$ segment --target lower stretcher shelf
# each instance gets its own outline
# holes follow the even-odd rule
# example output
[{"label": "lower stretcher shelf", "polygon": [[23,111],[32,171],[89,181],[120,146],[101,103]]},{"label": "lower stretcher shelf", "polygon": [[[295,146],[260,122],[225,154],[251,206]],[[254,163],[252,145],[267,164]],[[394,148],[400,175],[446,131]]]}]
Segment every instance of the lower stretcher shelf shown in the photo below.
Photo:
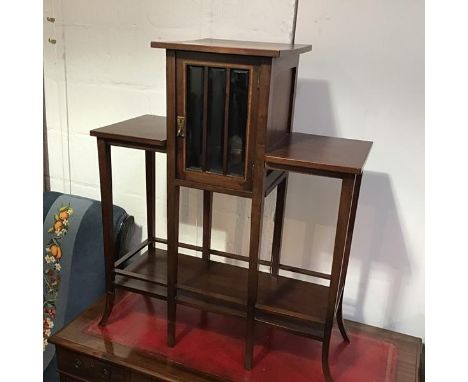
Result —
[{"label": "lower stretcher shelf", "polygon": [[[321,340],[323,336],[329,288],[325,286],[280,276],[276,276],[263,272],[259,272],[259,285],[256,309],[256,321]],[[214,261],[207,263],[202,259],[197,257],[179,254],[178,261],[178,275],[177,302],[186,305],[212,312],[241,317],[246,317],[247,278],[248,270],[244,268]],[[135,260],[122,271],[116,270],[115,287],[144,294],[161,299],[167,299],[166,261],[167,257],[166,250],[157,249],[139,256],[135,256]]]}]

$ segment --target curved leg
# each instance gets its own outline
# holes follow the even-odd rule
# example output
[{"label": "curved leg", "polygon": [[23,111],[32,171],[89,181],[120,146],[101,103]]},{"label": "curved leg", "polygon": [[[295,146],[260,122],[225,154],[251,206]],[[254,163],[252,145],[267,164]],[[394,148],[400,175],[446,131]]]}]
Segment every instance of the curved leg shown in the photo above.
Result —
[{"label": "curved leg", "polygon": [[113,273],[115,258],[115,253],[113,233],[113,208],[112,185],[111,154],[111,147],[105,140],[97,139],[98,149],[98,153],[100,182],[101,200],[103,235],[103,250],[104,254],[106,299],[105,308],[99,326],[105,326],[113,308],[115,298],[114,277]]},{"label": "curved leg", "polygon": [[331,376],[329,364],[329,354],[330,338],[326,339],[325,340],[322,347],[322,369],[325,379],[326,382],[333,382],[333,380]]},{"label": "curved leg", "polygon": [[353,191],[355,183],[355,176],[344,176],[342,181],[339,208],[333,255],[331,278],[326,320],[324,331],[324,335],[322,351],[322,367],[323,373],[327,382],[332,382],[329,364],[329,351],[332,332],[335,316],[341,315],[338,321],[342,323],[341,313],[338,314],[337,309],[340,305],[343,292],[345,275],[342,274],[347,267],[342,267],[346,261],[346,246],[348,235],[348,225],[352,207],[352,203]]},{"label": "curved leg", "polygon": [[105,308],[103,314],[99,323],[99,326],[105,326],[112,311],[114,305],[115,297],[115,293],[114,291],[110,291],[106,293],[106,299]]},{"label": "curved leg", "polygon": [[350,340],[346,331],[343,320],[342,311],[343,296],[344,292],[342,292],[341,295],[339,302],[336,316],[337,322],[339,329],[344,341],[350,344]]}]

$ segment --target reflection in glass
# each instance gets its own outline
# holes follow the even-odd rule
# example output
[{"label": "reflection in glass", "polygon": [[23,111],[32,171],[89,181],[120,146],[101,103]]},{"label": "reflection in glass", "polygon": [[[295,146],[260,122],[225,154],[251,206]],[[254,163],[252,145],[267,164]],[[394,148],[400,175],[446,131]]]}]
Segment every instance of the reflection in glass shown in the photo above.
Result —
[{"label": "reflection in glass", "polygon": [[248,70],[231,69],[230,88],[229,113],[228,144],[229,142],[228,163],[228,174],[242,176],[244,172],[246,129],[248,106],[248,92],[249,74]]}]

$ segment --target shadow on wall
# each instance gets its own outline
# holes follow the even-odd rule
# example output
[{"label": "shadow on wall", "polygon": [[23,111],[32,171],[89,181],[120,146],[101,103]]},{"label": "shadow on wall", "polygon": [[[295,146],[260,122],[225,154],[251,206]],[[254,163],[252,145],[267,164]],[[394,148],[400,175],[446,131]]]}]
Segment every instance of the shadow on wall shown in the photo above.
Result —
[{"label": "shadow on wall", "polygon": [[293,131],[298,132],[311,133],[320,135],[335,136],[338,134],[336,120],[333,108],[329,83],[323,80],[318,80],[298,78],[294,112]]},{"label": "shadow on wall", "polygon": [[[347,287],[344,300],[344,314],[346,318],[361,322],[370,322],[364,311],[367,298],[373,294],[381,296],[378,307],[373,307],[378,313],[373,312],[373,317],[378,316],[381,324],[389,329],[396,328],[397,313],[401,312],[399,305],[407,280],[411,275],[411,266],[389,176],[384,173],[365,171],[363,178],[350,258]],[[286,205],[284,236],[281,258],[284,264],[330,273],[336,226],[341,181],[322,177],[291,174]]]},{"label": "shadow on wall", "polygon": [[397,313],[402,312],[399,305],[402,299],[403,287],[411,276],[412,268],[403,234],[390,178],[387,174],[369,171],[364,173],[357,216],[350,263],[350,268],[358,267],[360,272],[357,294],[354,301],[344,299],[344,311],[352,310],[355,312],[347,316],[358,321],[365,321],[365,313],[363,309],[367,296],[373,292],[368,286],[373,280],[384,279],[387,290],[381,299],[382,313],[382,323],[389,329],[396,329]]},{"label": "shadow on wall", "polygon": [[[381,304],[382,308],[381,323],[390,330],[395,327],[404,284],[411,275],[411,266],[402,230],[390,177],[384,173],[364,171],[353,241],[348,277],[348,285],[351,277],[358,273],[357,292],[354,298],[347,298],[345,293],[344,311],[347,318],[362,322],[367,321],[364,310],[366,301],[376,280],[384,279],[386,290],[378,288],[375,292],[382,293]],[[300,247],[297,240],[290,240],[286,233],[293,231],[285,227],[285,234],[282,257],[285,261],[289,253],[295,248],[296,254],[287,258],[298,266],[311,267],[319,267],[321,271],[330,271],[339,199],[340,181],[320,177],[304,176],[293,174],[290,178],[286,208],[286,225],[288,220],[300,220],[305,227],[304,246],[301,251],[297,251]],[[298,79],[293,131],[319,134],[331,136],[341,136],[334,111],[332,95],[328,82],[323,80]]]}]

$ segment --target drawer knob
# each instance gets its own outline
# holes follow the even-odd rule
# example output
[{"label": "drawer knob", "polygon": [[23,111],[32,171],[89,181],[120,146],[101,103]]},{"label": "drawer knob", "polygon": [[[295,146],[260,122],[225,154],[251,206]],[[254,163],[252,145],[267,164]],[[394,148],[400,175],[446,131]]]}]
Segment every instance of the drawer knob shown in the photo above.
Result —
[{"label": "drawer knob", "polygon": [[102,371],[102,377],[106,379],[109,379],[111,375],[111,373],[109,369],[105,368],[103,368]]},{"label": "drawer knob", "polygon": [[77,370],[78,369],[82,366],[82,361],[78,358],[77,357],[74,361],[74,366]]}]

